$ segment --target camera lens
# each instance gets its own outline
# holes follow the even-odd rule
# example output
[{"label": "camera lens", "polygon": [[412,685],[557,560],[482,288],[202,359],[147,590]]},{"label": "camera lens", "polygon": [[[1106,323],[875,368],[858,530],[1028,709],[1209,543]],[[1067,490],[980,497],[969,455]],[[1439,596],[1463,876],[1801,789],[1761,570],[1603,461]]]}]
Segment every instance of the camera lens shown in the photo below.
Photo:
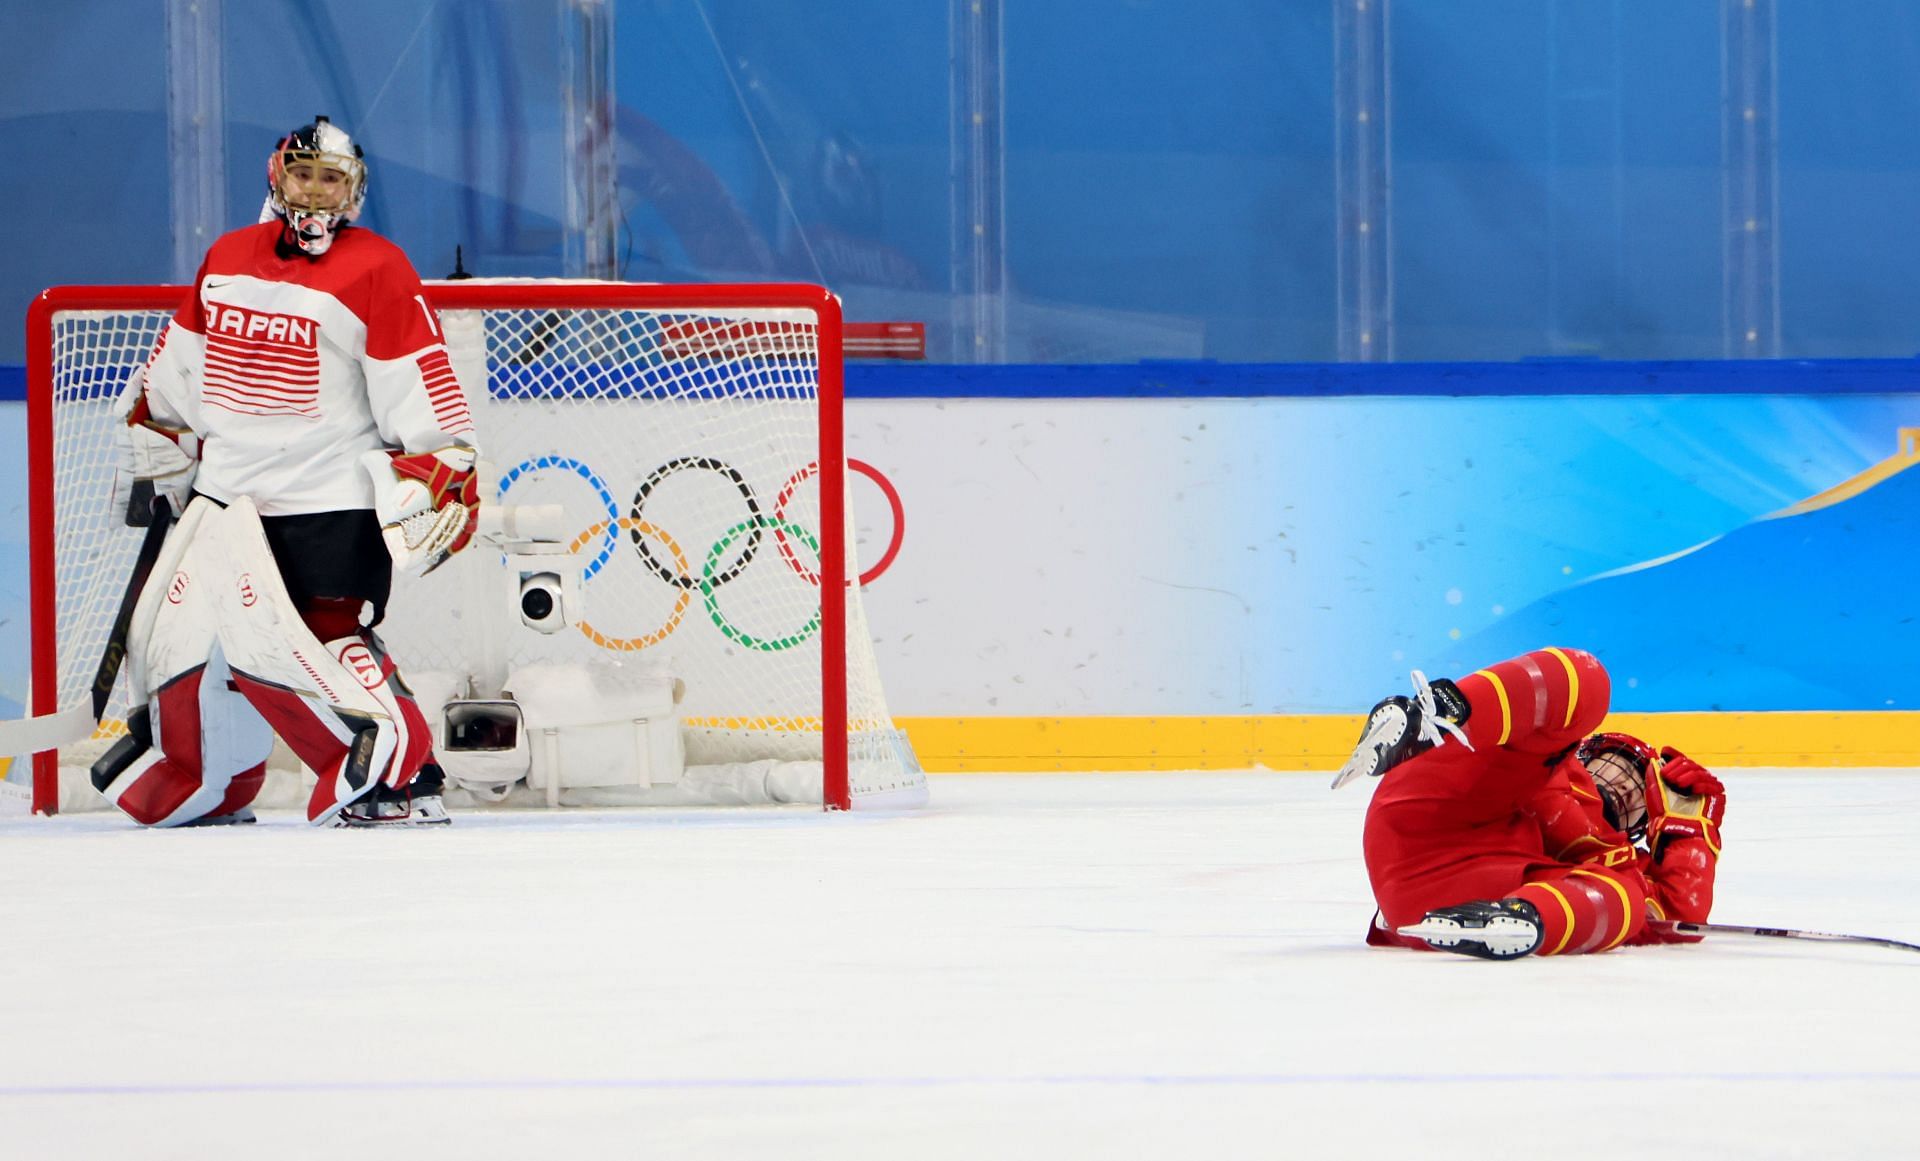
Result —
[{"label": "camera lens", "polygon": [[543,621],[552,616],[555,607],[554,594],[546,587],[535,586],[524,589],[521,595],[521,609],[523,617],[531,621]]}]

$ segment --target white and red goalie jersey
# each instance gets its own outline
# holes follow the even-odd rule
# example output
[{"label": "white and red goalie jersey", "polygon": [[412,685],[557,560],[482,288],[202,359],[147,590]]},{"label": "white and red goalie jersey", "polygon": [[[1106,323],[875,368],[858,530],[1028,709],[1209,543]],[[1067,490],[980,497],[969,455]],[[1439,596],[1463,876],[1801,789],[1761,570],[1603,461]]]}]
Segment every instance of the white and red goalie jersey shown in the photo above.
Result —
[{"label": "white and red goalie jersey", "polygon": [[249,496],[264,516],[375,508],[374,486],[359,461],[362,453],[383,448],[416,454],[475,444],[472,414],[449,362],[439,324],[409,260],[395,244],[362,228],[343,230],[323,260],[281,256],[275,247],[283,228],[277,220],[230,232],[214,242],[195,279],[194,293],[170,321],[145,369],[140,398],[153,425],[190,430],[200,438],[200,464],[193,488],[221,502]]}]

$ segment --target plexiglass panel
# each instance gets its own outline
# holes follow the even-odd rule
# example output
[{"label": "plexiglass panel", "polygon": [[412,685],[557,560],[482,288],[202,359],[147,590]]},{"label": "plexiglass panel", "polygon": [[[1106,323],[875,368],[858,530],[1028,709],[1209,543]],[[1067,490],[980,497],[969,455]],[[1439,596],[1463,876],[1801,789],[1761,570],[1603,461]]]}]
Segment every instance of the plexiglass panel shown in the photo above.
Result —
[{"label": "plexiglass panel", "polygon": [[[0,8],[0,146],[12,160],[1,291],[18,304],[49,283],[167,281],[200,240],[175,241],[199,217],[230,229],[258,213],[272,139],[324,111],[363,141],[373,166],[365,223],[395,238],[429,277],[450,272],[459,246],[468,270],[500,276],[588,273],[645,281],[805,280],[834,286],[853,320],[922,322],[934,362],[1091,363],[1194,358],[1236,362],[1910,355],[1916,346],[1920,121],[1910,46],[1920,39],[1920,9],[1898,1],[1729,0],[1679,5],[1652,0],[1109,0],[789,3],[785,0],[172,0],[150,4],[88,0]],[[21,361],[18,329],[0,329],[0,364]],[[191,130],[198,116],[217,119],[219,149]]]}]

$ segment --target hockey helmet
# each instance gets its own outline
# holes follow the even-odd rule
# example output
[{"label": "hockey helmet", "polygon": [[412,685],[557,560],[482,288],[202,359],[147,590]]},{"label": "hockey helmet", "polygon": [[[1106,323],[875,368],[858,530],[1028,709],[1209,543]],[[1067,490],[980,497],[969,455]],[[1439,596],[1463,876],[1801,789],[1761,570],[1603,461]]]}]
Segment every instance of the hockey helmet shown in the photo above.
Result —
[{"label": "hockey helmet", "polygon": [[1657,775],[1659,760],[1652,747],[1640,739],[1621,733],[1594,734],[1580,742],[1576,750],[1576,757],[1594,779],[1607,821],[1631,840],[1637,841],[1645,834],[1647,826],[1647,778]]},{"label": "hockey helmet", "polygon": [[315,258],[328,251],[338,230],[357,218],[365,198],[367,175],[363,152],[345,131],[332,124],[326,115],[317,115],[312,122],[292,131],[277,142],[269,161],[268,211],[282,219],[286,227],[284,241]]}]

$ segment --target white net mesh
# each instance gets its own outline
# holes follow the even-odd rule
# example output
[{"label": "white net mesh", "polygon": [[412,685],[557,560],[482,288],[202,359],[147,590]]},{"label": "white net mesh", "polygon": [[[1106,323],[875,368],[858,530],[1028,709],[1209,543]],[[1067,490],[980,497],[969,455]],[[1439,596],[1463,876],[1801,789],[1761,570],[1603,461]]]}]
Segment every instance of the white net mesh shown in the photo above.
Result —
[{"label": "white net mesh", "polygon": [[[564,542],[578,570],[576,625],[548,634],[523,625],[518,609],[519,576],[499,550],[478,543],[426,578],[401,579],[380,632],[416,689],[491,696],[523,665],[553,662],[668,673],[684,682],[683,727],[689,766],[824,759],[820,551],[838,546],[848,577],[858,576],[849,515],[835,535],[822,528],[819,487],[820,369],[816,312],[801,303],[698,308],[658,304],[663,288],[646,288],[647,306],[568,307],[542,300],[542,284],[513,286],[514,306],[441,310],[450,352],[473,408],[484,460],[483,499],[502,506],[560,507]],[[63,707],[86,697],[141,537],[111,511],[113,402],[128,374],[146,359],[171,309],[164,297],[150,310],[64,310],[54,314],[51,358],[59,699]],[[853,798],[923,793],[924,777],[888,715],[856,585],[844,590],[848,773]],[[62,753],[63,782],[74,782],[99,742]],[[126,716],[124,680],[106,719],[117,724]]]}]

